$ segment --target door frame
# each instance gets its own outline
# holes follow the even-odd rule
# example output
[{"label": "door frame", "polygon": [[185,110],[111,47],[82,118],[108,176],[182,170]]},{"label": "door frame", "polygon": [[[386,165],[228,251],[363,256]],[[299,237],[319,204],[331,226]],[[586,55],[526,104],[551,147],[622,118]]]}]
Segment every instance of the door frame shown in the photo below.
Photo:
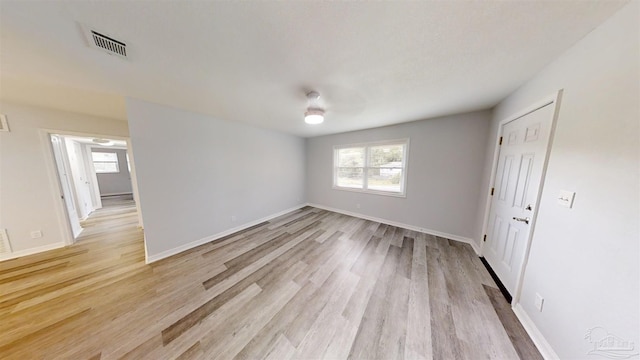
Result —
[{"label": "door frame", "polygon": [[[71,172],[67,170],[70,168],[66,151],[66,146],[63,139],[59,138],[64,142],[60,147],[62,164],[57,164],[54,148],[52,136],[59,134],[51,133],[45,133],[43,140],[45,151],[48,150],[50,161],[46,161],[46,166],[50,181],[52,192],[54,199],[54,209],[63,233],[63,238],[65,246],[74,244],[76,239],[71,222],[71,218],[67,207],[65,204],[63,185],[58,166],[62,166],[67,173],[68,180]],[[68,183],[69,191],[77,213],[77,207],[75,191],[73,184]],[[78,234],[79,236],[83,229],[81,228]]]},{"label": "door frame", "polygon": [[[90,183],[87,170],[85,167],[86,162],[84,151],[83,153],[81,144],[73,141],[69,142],[65,137],[64,141],[67,148],[67,160],[70,160],[70,151],[69,146],[74,151],[79,158],[75,160],[75,166],[71,160],[69,163],[74,179],[74,186],[75,190],[77,207],[82,210],[82,214],[81,221],[86,219],[95,209],[90,187]],[[87,187],[89,198],[85,199],[82,188],[82,187],[86,185],[81,182],[88,182]],[[87,209],[86,204],[81,204],[81,200],[87,200],[90,204],[90,209]],[[77,167],[77,173],[73,171],[74,166]],[[83,179],[83,181],[75,181]],[[76,179],[77,176],[80,179]]]},{"label": "door frame", "polygon": [[[530,230],[526,239],[524,258],[520,267],[516,282],[515,288],[511,303],[512,307],[518,303],[520,298],[522,287],[522,282],[528,261],[538,213],[539,206],[544,186],[549,159],[553,143],[563,90],[561,89],[552,94],[518,112],[507,117],[499,122],[495,143],[489,183],[489,187],[485,201],[484,217],[483,221],[482,234],[487,234],[491,205],[493,197],[490,190],[495,186],[496,174],[500,151],[500,144],[499,140],[503,135],[503,129],[506,124],[525,116],[546,106],[552,106],[552,115],[549,138],[544,158],[538,193],[536,199],[530,222]],[[481,241],[480,254],[483,255],[485,245],[487,241]]]},{"label": "door frame", "polygon": [[60,197],[60,180],[57,174],[55,159],[51,142],[51,135],[73,136],[93,138],[108,138],[116,140],[124,140],[127,144],[127,152],[129,156],[131,167],[131,177],[134,200],[135,200],[138,219],[138,226],[143,229],[142,216],[138,192],[136,173],[131,150],[131,139],[128,137],[113,135],[79,132],[66,130],[46,129],[42,128],[38,129],[45,154],[45,166],[51,187],[54,200],[54,210],[60,226],[62,238],[66,246],[76,243],[70,227],[69,215]]}]

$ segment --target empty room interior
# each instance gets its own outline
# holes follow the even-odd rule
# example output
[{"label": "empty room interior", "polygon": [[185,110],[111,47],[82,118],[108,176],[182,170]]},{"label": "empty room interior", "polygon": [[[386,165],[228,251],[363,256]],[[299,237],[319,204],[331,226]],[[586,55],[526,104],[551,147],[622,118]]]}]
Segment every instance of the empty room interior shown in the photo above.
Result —
[{"label": "empty room interior", "polygon": [[610,1],[215,2],[69,1],[33,2],[0,0],[0,359],[640,359],[640,1]]}]

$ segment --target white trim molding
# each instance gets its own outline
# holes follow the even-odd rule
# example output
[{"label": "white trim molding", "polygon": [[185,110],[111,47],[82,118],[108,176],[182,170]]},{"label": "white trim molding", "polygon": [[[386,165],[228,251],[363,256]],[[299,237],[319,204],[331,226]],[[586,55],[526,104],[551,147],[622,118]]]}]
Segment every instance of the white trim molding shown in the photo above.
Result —
[{"label": "white trim molding", "polygon": [[59,242],[55,243],[27,249],[13,252],[1,255],[0,256],[0,261],[3,261],[17,258],[35,254],[64,247],[65,247],[66,243],[64,242]]},{"label": "white trim molding", "polygon": [[118,193],[111,193],[101,194],[101,197],[118,196],[130,195],[133,196],[133,192],[122,192]]},{"label": "white trim molding", "polygon": [[433,230],[393,221],[370,216],[362,214],[325,206],[313,203],[309,203],[306,205],[330,211],[367,220],[378,222],[385,224],[403,228],[436,236],[453,240],[460,242],[469,244],[478,256],[480,253],[480,249],[477,244],[473,239],[465,237]]},{"label": "white trim molding", "polygon": [[559,357],[528,315],[522,306],[518,303],[512,307],[513,311],[527,333],[539,351],[542,356],[545,360],[554,360],[559,359]]},{"label": "white trim molding", "polygon": [[243,230],[261,223],[302,208],[308,204],[300,204],[290,208],[267,216],[218,233],[198,240],[193,241],[183,245],[162,252],[157,254],[151,255],[147,252],[147,240],[145,235],[145,261],[147,265],[160,260],[180,253],[204,244],[218,239]]}]

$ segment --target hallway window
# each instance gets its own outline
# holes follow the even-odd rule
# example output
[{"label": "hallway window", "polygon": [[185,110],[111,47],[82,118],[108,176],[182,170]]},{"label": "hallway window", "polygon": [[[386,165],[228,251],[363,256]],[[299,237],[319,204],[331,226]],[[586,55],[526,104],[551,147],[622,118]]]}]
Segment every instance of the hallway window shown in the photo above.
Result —
[{"label": "hallway window", "polygon": [[96,173],[119,173],[119,166],[117,154],[114,152],[92,152],[92,158],[94,166]]}]

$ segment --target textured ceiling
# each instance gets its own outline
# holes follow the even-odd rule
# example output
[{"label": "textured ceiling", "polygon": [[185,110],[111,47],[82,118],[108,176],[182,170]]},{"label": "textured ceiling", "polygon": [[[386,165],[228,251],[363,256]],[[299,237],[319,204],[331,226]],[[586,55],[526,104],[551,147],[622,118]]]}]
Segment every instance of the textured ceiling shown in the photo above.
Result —
[{"label": "textured ceiling", "polygon": [[[303,136],[313,136],[379,126],[487,108],[494,105],[610,16],[626,2],[615,1],[585,1],[371,2],[141,2],[13,2],[1,1],[0,6],[0,98],[8,100],[121,119],[127,119],[123,97],[128,96]],[[87,47],[79,23],[127,42],[131,59],[123,60]],[[305,125],[302,118],[306,105],[305,91],[318,90],[327,112],[325,124],[314,126]]]}]

